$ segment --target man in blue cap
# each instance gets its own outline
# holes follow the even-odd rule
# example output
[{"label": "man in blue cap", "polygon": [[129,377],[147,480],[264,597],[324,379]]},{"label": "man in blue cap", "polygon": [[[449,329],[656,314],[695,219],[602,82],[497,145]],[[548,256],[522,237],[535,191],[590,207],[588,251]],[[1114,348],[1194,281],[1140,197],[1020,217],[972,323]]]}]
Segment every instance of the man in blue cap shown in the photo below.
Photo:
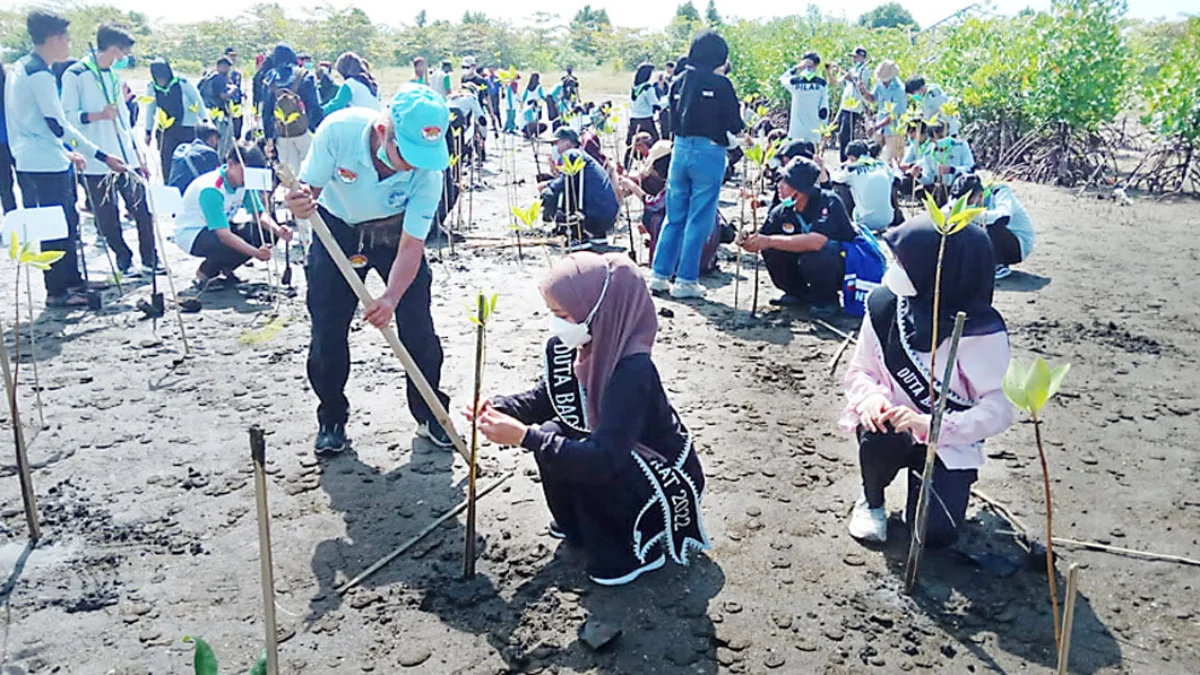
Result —
[{"label": "man in blue cap", "polygon": [[[376,327],[384,327],[396,316],[398,336],[431,386],[438,390],[443,355],[430,310],[432,276],[424,255],[424,242],[432,226],[442,192],[443,173],[450,163],[445,137],[450,115],[445,101],[429,87],[406,83],[383,113],[360,107],[346,108],[327,117],[317,131],[300,173],[301,187],[288,193],[285,203],[297,218],[306,218],[318,211],[345,254],[364,279],[368,269],[375,269],[387,283],[386,291],[366,309],[365,318]],[[310,382],[319,399],[316,451],[319,455],[338,453],[348,445],[345,429],[350,405],[343,391],[350,369],[348,333],[358,300],[340,273],[322,242],[314,240],[308,260],[307,306],[311,317],[312,337],[307,367]],[[407,405],[419,425],[417,433],[440,447],[451,448],[452,442],[410,379],[407,386]],[[437,391],[444,406],[450,398]]]}]

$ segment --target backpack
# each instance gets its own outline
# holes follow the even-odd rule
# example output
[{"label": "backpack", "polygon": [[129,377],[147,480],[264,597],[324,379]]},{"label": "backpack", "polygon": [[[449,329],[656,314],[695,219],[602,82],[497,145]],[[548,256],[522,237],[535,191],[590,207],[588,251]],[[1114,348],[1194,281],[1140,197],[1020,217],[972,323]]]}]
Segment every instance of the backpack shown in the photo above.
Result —
[{"label": "backpack", "polygon": [[275,121],[279,138],[291,138],[301,136],[309,131],[309,122],[304,104],[299,94],[299,90],[304,78],[304,74],[297,74],[292,83],[282,88],[276,84],[271,84],[271,90],[275,97]]},{"label": "backpack", "polygon": [[210,109],[221,108],[226,104],[220,97],[220,92],[215,91],[215,86],[216,78],[219,74],[215,69],[204,74],[198,84],[197,88],[205,107]]},{"label": "backpack", "polygon": [[166,184],[179,190],[181,194],[185,192],[188,186],[199,176],[215,170],[220,164],[217,152],[205,144],[188,143],[179,146],[174,152],[169,177]]},{"label": "backpack", "polygon": [[881,284],[886,265],[886,260],[879,242],[868,229],[854,224],[857,235],[853,241],[841,243],[844,257],[843,305],[846,314],[861,317],[865,312],[865,304],[868,294]]}]

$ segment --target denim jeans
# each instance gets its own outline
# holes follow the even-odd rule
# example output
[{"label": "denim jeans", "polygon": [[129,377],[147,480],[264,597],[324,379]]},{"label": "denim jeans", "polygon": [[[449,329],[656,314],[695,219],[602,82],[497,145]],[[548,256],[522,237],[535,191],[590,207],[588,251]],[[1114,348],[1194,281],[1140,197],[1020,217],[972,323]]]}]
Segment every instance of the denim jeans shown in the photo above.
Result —
[{"label": "denim jeans", "polygon": [[[343,391],[350,372],[349,328],[359,302],[320,240],[312,242],[306,273],[308,284],[306,301],[311,320],[311,342],[307,365],[309,380],[320,401],[317,414],[320,424],[344,424],[349,418],[349,402]],[[423,257],[420,268],[396,308],[396,328],[399,338],[443,404],[448,405],[450,398],[439,390],[443,353],[430,311],[432,274]],[[357,272],[364,279],[369,268],[373,269],[386,280],[398,249],[394,245],[365,246],[361,252],[368,258],[368,265]],[[320,213],[346,255],[358,253],[360,233],[322,207]],[[436,418],[410,378],[406,390],[408,408],[418,423],[436,423]]]},{"label": "denim jeans", "polygon": [[719,193],[726,166],[726,148],[705,137],[684,136],[675,138],[667,185],[667,214],[654,254],[653,272],[660,277],[675,277],[679,282],[692,283],[698,281],[702,250],[711,233],[717,210]]},{"label": "denim jeans", "polygon": [[61,206],[64,211],[68,226],[67,238],[41,241],[41,251],[64,251],[64,257],[52,264],[50,269],[43,273],[47,297],[62,297],[71,289],[82,286],[84,281],[80,273],[78,253],[79,237],[79,215],[75,205],[77,199],[75,175],[70,169],[59,172],[26,172],[17,170],[16,174],[22,197],[23,205],[27,208],[38,207]]}]

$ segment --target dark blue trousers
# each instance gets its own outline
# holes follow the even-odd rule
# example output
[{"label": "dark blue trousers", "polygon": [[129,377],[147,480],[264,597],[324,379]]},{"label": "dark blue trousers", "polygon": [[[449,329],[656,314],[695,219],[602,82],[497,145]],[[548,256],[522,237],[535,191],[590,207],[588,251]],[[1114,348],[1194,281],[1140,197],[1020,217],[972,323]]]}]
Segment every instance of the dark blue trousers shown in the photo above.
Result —
[{"label": "dark blue trousers", "polygon": [[48,298],[65,296],[70,289],[81,287],[84,282],[79,270],[78,248],[79,236],[79,216],[76,206],[76,184],[73,171],[68,170],[59,172],[33,172],[17,171],[16,175],[22,196],[23,205],[27,208],[38,207],[62,206],[68,225],[68,236],[63,239],[41,241],[41,251],[63,251],[66,255],[44,272],[44,282]]},{"label": "dark blue trousers", "polygon": [[[320,424],[344,424],[349,418],[349,402],[343,391],[350,371],[349,327],[359,303],[353,291],[342,276],[320,239],[315,239],[311,246],[306,274],[308,285],[306,301],[311,320],[311,341],[307,367],[309,380],[320,401],[317,413]],[[420,269],[396,308],[396,329],[400,340],[444,405],[449,404],[449,397],[439,390],[443,354],[430,311],[432,274],[427,263],[423,258]],[[368,257],[368,265],[357,272],[364,280],[368,270],[373,269],[386,280],[397,252],[396,245],[364,246],[362,253]],[[320,213],[343,251],[349,256],[359,252],[359,233],[321,206]],[[435,417],[410,378],[406,388],[408,408],[418,423],[436,423]]]}]

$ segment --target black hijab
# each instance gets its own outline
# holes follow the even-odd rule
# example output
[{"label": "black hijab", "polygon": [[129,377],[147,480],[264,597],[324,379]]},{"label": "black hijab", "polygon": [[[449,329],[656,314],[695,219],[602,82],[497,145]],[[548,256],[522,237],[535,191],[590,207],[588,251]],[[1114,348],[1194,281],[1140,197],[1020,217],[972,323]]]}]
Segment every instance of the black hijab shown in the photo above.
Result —
[{"label": "black hijab", "polygon": [[[967,316],[962,336],[979,336],[1005,331],[1003,319],[992,306],[994,286],[994,255],[989,237],[983,229],[972,224],[947,238],[942,268],[941,289],[938,317],[938,343],[950,339],[956,313],[963,310]],[[911,346],[922,352],[932,351],[933,299],[938,252],[941,238],[929,216],[925,214],[907,221],[901,226],[886,233],[883,237],[917,290],[916,297],[904,298],[909,312],[899,312]],[[891,293],[885,286],[876,292]]]},{"label": "black hijab", "polygon": [[724,65],[728,59],[729,50],[726,41],[716,32],[709,30],[704,30],[697,34],[692,42],[687,59],[687,64],[698,70],[712,71]]},{"label": "black hijab", "polygon": [[540,84],[540,74],[535,72],[530,75],[530,78],[528,82],[526,91],[531,91],[537,88]]},{"label": "black hijab", "polygon": [[642,63],[637,69],[631,93],[631,100],[636,100],[649,84],[654,68],[653,64],[647,63]]}]

